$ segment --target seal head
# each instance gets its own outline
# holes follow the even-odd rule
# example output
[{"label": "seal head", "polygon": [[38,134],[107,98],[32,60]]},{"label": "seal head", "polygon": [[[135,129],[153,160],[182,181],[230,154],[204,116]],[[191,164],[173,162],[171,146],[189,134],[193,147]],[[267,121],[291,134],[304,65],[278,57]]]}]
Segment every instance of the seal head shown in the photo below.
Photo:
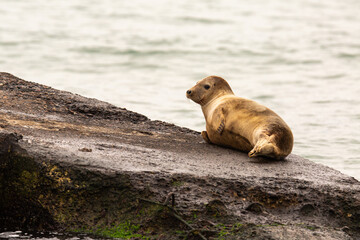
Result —
[{"label": "seal head", "polygon": [[208,103],[214,99],[224,95],[228,95],[229,94],[233,95],[233,92],[230,86],[223,78],[216,76],[210,76],[205,78],[200,81],[193,87],[188,90],[187,90],[186,94],[187,98],[188,98],[199,104],[203,106]]}]

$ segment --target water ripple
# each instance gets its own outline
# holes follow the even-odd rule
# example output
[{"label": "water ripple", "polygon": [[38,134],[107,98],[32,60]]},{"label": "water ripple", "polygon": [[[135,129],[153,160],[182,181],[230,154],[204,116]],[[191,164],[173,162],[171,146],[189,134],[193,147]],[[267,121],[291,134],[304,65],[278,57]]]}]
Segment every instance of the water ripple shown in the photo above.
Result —
[{"label": "water ripple", "polygon": [[341,53],[337,54],[337,56],[338,58],[351,59],[359,58],[360,56],[360,54],[350,53]]},{"label": "water ripple", "polygon": [[184,17],[179,17],[178,19],[181,21],[189,22],[194,23],[211,24],[228,24],[229,22],[229,21],[217,19],[206,18],[200,17],[191,16],[188,16]]}]

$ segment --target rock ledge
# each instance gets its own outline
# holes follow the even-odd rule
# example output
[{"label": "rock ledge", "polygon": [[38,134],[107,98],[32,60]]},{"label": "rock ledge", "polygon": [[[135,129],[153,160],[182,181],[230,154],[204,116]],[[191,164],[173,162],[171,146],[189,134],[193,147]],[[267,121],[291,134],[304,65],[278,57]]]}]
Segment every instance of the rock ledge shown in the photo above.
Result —
[{"label": "rock ledge", "polygon": [[[174,239],[360,239],[360,182],[333,169],[312,162],[292,154],[284,161],[274,161],[263,159],[250,159],[244,153],[204,143],[198,132],[159,121],[152,121],[142,115],[95,99],[91,99],[20,79],[8,73],[0,73],[0,230],[12,230],[16,229],[42,231],[57,230],[90,232],[106,236],[129,238]],[[125,223],[128,235],[119,235]]]}]

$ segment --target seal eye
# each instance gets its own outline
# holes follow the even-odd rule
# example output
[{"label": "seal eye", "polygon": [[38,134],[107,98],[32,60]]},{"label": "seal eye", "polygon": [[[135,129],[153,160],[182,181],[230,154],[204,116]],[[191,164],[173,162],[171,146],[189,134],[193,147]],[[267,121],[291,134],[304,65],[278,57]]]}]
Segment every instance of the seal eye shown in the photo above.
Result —
[{"label": "seal eye", "polygon": [[206,84],[204,87],[207,91],[210,87],[211,86]]}]

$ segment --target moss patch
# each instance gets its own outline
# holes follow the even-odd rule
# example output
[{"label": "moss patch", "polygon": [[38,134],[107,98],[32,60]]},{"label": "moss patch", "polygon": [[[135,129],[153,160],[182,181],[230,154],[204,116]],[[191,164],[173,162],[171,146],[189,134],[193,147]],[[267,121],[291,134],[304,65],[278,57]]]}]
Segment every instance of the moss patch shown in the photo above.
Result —
[{"label": "moss patch", "polygon": [[104,226],[106,227],[100,227],[92,229],[72,229],[71,232],[84,233],[88,233],[96,235],[102,237],[112,238],[131,239],[149,239],[149,237],[143,236],[144,235],[138,233],[139,229],[140,229],[140,225],[137,225],[133,224],[129,221],[125,221],[125,222],[120,223],[110,227]]},{"label": "moss patch", "polygon": [[184,182],[177,180],[173,179],[171,182],[171,185],[175,187],[179,187],[185,184],[184,183]]}]

